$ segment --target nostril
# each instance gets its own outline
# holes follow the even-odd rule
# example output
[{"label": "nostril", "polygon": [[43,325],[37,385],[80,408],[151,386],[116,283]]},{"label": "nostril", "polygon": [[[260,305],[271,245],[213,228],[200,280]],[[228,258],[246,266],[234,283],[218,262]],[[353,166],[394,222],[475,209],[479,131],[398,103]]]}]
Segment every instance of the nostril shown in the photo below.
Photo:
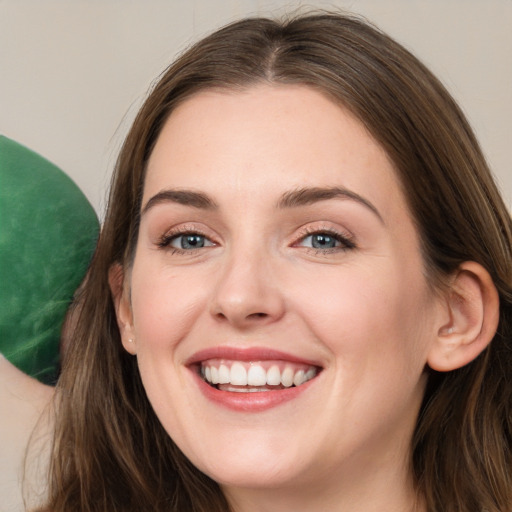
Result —
[{"label": "nostril", "polygon": [[222,322],[225,321],[238,323],[241,322],[250,322],[248,323],[257,322],[270,318],[272,316],[267,313],[262,312],[252,313],[245,315],[227,314],[224,312],[219,312],[215,314],[217,320]]},{"label": "nostril", "polygon": [[284,312],[284,305],[282,299],[275,297],[261,297],[258,293],[256,298],[248,296],[233,296],[215,297],[210,306],[209,312],[216,322],[226,322],[242,326],[245,322],[249,326],[254,326],[280,319]]},{"label": "nostril", "polygon": [[264,318],[268,316],[268,314],[267,313],[263,313],[259,312],[260,313],[255,313],[248,315],[248,318]]}]

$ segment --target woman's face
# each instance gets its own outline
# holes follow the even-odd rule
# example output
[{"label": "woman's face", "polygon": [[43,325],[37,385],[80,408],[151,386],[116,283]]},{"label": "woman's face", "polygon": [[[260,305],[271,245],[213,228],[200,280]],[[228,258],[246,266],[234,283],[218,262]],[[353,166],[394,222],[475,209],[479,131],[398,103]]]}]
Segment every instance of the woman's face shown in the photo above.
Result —
[{"label": "woman's face", "polygon": [[226,489],[288,487],[370,478],[384,471],[393,479],[407,467],[410,440],[424,391],[426,357],[439,328],[442,308],[427,284],[417,234],[390,160],[357,119],[322,95],[305,86],[260,86],[241,92],[212,91],[199,93],[179,106],[165,124],[150,158],[143,196],[140,229],[133,265],[125,274],[126,284],[118,313],[125,347],[136,354],[146,392],[163,426],[187,457]]}]

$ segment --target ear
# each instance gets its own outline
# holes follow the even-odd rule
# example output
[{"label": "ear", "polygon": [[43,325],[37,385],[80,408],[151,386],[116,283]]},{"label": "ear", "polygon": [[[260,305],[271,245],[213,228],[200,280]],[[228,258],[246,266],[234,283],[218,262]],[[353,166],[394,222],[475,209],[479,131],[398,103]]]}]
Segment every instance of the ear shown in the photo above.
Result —
[{"label": "ear", "polygon": [[486,348],[493,338],[497,330],[499,319],[499,296],[490,274],[480,264],[473,262],[465,262],[460,266],[455,274],[447,292],[446,303],[448,320],[439,329],[435,342],[430,349],[427,361],[429,366],[434,370],[444,372],[460,368],[473,360]]},{"label": "ear", "polygon": [[133,325],[133,318],[130,301],[129,291],[125,283],[125,274],[122,265],[115,263],[109,268],[109,283],[116,312],[117,321],[123,346],[130,354],[136,355],[136,346]]}]

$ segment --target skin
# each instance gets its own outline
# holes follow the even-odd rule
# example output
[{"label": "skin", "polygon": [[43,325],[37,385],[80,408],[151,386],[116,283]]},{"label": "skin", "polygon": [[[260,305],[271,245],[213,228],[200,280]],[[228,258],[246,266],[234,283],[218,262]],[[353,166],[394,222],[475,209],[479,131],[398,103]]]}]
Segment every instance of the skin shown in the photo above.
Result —
[{"label": "skin", "polygon": [[[236,511],[342,510],[347,511],[411,511],[415,501],[409,466],[411,437],[426,384],[425,367],[441,331],[451,322],[445,299],[430,288],[419,249],[418,236],[390,160],[357,119],[322,95],[305,86],[260,85],[241,92],[210,91],[197,94],[179,106],[165,124],[150,159],[143,194],[143,212],[133,265],[125,272],[123,292],[116,303],[124,347],[136,356],[147,395],[165,429],[196,467],[217,480]],[[261,412],[237,412],[209,400],[201,393],[187,362],[198,351],[218,346],[274,348],[318,364],[323,369],[305,391],[292,400]],[[339,187],[363,199],[342,196],[295,206],[277,205],[285,193],[307,187]],[[168,189],[186,189],[206,195],[218,206],[207,208],[152,198]],[[331,249],[312,248],[311,233],[328,231],[350,239]],[[180,250],[181,232],[204,235],[205,248]]]},{"label": "skin", "polygon": [[43,411],[49,406],[54,394],[54,388],[43,384],[25,374],[0,354],[0,408],[1,412],[0,427],[0,437],[2,448],[0,454],[0,493],[3,510],[25,510],[21,485],[23,479],[25,492],[29,499],[38,498],[45,490],[44,476],[49,457],[49,451],[53,418],[51,410],[42,415]]}]

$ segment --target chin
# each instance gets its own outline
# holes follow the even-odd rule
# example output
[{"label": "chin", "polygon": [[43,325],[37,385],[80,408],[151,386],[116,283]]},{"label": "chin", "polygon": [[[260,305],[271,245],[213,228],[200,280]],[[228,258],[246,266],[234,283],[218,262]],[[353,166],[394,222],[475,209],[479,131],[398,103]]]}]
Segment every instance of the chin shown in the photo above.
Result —
[{"label": "chin", "polygon": [[206,468],[204,472],[222,487],[229,488],[238,488],[259,490],[283,487],[288,487],[300,481],[300,474],[298,474],[289,467],[284,467],[284,464],[275,465],[269,464],[261,464],[257,461],[252,462],[248,461],[243,464],[236,464],[228,468],[219,466],[211,467]]},{"label": "chin", "polygon": [[290,437],[289,432],[278,433],[274,427],[267,433],[260,431],[255,432],[245,431],[240,437],[232,432],[224,437],[213,432],[211,437],[218,442],[207,447],[203,442],[203,450],[192,453],[185,453],[196,467],[222,486],[252,489],[268,489],[282,487],[288,487],[311,480],[308,476],[322,473],[323,462],[314,460],[313,454],[302,448],[300,443],[290,443]]}]

